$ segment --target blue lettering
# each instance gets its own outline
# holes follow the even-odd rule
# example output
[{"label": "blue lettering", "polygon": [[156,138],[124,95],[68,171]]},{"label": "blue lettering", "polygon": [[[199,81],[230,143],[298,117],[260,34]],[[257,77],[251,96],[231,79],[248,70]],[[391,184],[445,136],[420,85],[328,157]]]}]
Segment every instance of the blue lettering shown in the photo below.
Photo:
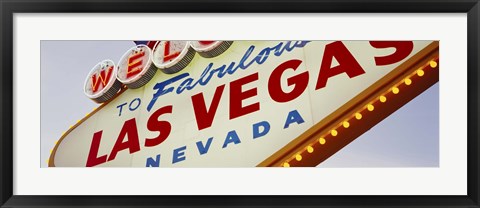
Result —
[{"label": "blue lettering", "polygon": [[283,53],[284,49],[282,46],[283,46],[283,43],[282,42],[280,43],[276,46],[271,49],[274,49],[274,54],[275,56],[279,56]]},{"label": "blue lettering", "polygon": [[269,55],[271,48],[266,48],[261,51],[260,52],[255,59],[258,64],[263,64],[267,59]]},{"label": "blue lettering", "polygon": [[179,148],[173,150],[173,153],[172,164],[182,161],[186,159],[185,154],[186,146],[183,146]]},{"label": "blue lettering", "polygon": [[302,48],[308,44],[306,43],[312,42],[310,41],[297,41],[295,45],[295,47],[301,47]]},{"label": "blue lettering", "polygon": [[235,130],[233,130],[228,133],[223,145],[222,148],[226,148],[228,144],[232,143],[233,142],[235,144],[241,143],[241,142]]},{"label": "blue lettering", "polygon": [[246,60],[246,58],[247,60],[255,48],[256,47],[252,45],[252,46],[249,47],[240,61],[238,66],[235,68],[240,68],[244,70],[245,69],[251,65],[253,63],[249,63],[249,64],[245,66],[244,64]]},{"label": "blue lettering", "polygon": [[286,122],[284,126],[284,129],[288,128],[290,124],[295,123],[299,124],[304,123],[304,121],[300,114],[299,114],[297,110],[292,110],[294,111],[289,112]]},{"label": "blue lettering", "polygon": [[226,71],[225,69],[226,65],[222,65],[222,66],[216,69],[211,72],[212,74],[216,72],[217,72],[217,77],[219,78],[223,78],[223,76],[225,76],[227,72]]},{"label": "blue lettering", "polygon": [[147,111],[150,111],[158,98],[158,97],[162,95],[173,91],[174,89],[174,87],[169,87],[169,88],[165,90],[164,88],[168,85],[172,83],[182,79],[190,75],[188,74],[190,73],[184,73],[170,79],[166,80],[167,81],[157,83],[153,88],[155,90],[157,90],[152,99],[147,107]]},{"label": "blue lettering", "polygon": [[[216,72],[218,78],[223,78],[227,74],[232,75],[239,69],[245,70],[250,66],[255,63],[260,65],[266,62],[272,52],[276,56],[281,56],[285,51],[289,52],[296,48],[303,48],[310,41],[297,41],[293,44],[292,41],[281,42],[273,47],[267,47],[263,49],[249,62],[247,62],[255,48],[252,44],[245,52],[243,56],[238,63],[232,61],[228,66],[225,64],[217,68],[213,68],[213,63],[208,64],[196,82],[192,77],[185,80],[178,86],[175,93],[180,94],[187,90],[192,90],[199,84],[203,86],[207,85]],[[150,112],[159,96],[175,91],[175,87],[173,86],[167,88],[167,86],[177,81],[189,76],[189,73],[184,73],[165,81],[158,83],[152,88],[157,91],[154,94],[152,99],[147,107]]]},{"label": "blue lettering", "polygon": [[232,74],[238,69],[234,67],[236,63],[234,62],[232,62],[228,67],[226,70],[228,74],[232,75]]},{"label": "blue lettering", "polygon": [[[269,132],[270,128],[270,124],[266,121],[263,121],[253,124],[252,129],[253,127],[253,139],[255,139],[261,137],[265,135]],[[260,131],[260,127],[263,127],[263,131]]]},{"label": "blue lettering", "polygon": [[199,151],[200,155],[202,155],[208,152],[208,151],[213,139],[213,137],[210,137],[207,141],[206,145],[202,145],[204,144],[200,141],[196,142],[197,147]]},{"label": "blue lettering", "polygon": [[290,52],[291,51],[295,48],[295,45],[291,46],[291,41],[287,42],[287,44],[285,45],[285,49]]},{"label": "blue lettering", "polygon": [[160,165],[160,155],[159,153],[156,157],[156,159],[154,159],[151,157],[147,158],[146,165],[146,167],[159,167]]},{"label": "blue lettering", "polygon": [[125,103],[118,105],[117,108],[119,108],[119,116],[121,116],[123,106],[127,104],[126,101]]},{"label": "blue lettering", "polygon": [[185,89],[189,88],[191,84],[193,81],[193,79],[191,78],[187,78],[187,79],[183,81],[177,89],[177,94],[181,94]]},{"label": "blue lettering", "polygon": [[[198,81],[200,84],[201,85],[203,86],[207,84],[211,78],[213,74],[211,73],[210,72],[211,69],[213,65],[213,63],[210,63],[204,70],[201,75]],[[209,75],[205,81],[204,79],[207,74],[209,74]]]},{"label": "blue lettering", "polygon": [[[132,111],[136,110],[139,106],[140,106],[141,102],[140,98],[136,98],[130,102],[129,106],[129,110]],[[136,100],[138,103],[135,107],[132,108],[132,102],[133,104]]]}]

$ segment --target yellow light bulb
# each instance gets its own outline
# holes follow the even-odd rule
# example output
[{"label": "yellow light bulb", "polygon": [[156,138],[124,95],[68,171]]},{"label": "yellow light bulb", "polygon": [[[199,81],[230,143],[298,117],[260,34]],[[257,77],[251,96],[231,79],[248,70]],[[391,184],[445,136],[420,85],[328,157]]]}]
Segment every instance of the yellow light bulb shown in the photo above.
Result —
[{"label": "yellow light bulb", "polygon": [[412,81],[411,79],[407,78],[406,78],[404,82],[406,85],[411,85]]},{"label": "yellow light bulb", "polygon": [[369,104],[368,103],[367,108],[369,111],[373,111],[374,110],[374,106],[371,104]]},{"label": "yellow light bulb", "polygon": [[398,94],[399,92],[399,88],[398,87],[394,87],[393,86],[392,91],[394,94]]},{"label": "yellow light bulb", "polygon": [[356,119],[358,120],[362,119],[362,114],[360,113],[356,113],[355,116]]},{"label": "yellow light bulb", "polygon": [[333,136],[337,136],[338,134],[337,130],[331,130],[331,135]]},{"label": "yellow light bulb", "polygon": [[70,129],[74,126],[70,125],[69,128]]},{"label": "yellow light bulb", "polygon": [[315,150],[314,149],[312,146],[308,146],[307,148],[307,152],[310,153],[311,153]]},{"label": "yellow light bulb", "polygon": [[417,71],[417,75],[421,77],[424,75],[424,71],[422,69],[418,69]]},{"label": "yellow light bulb", "polygon": [[46,162],[47,166],[49,163],[49,159],[47,159]]},{"label": "yellow light bulb", "polygon": [[322,145],[326,143],[326,141],[323,137],[319,139],[319,143]]},{"label": "yellow light bulb", "polygon": [[286,163],[283,163],[283,167],[290,167],[290,166],[288,162],[284,162]]},{"label": "yellow light bulb", "polygon": [[52,148],[50,151],[50,154],[52,154],[53,150]]},{"label": "yellow light bulb", "polygon": [[430,67],[432,68],[436,68],[438,64],[437,63],[437,62],[432,60],[432,61],[429,62]]},{"label": "yellow light bulb", "polygon": [[345,128],[349,128],[350,125],[348,121],[344,121],[343,124],[344,129]]},{"label": "yellow light bulb", "polygon": [[387,98],[384,96],[380,96],[379,100],[383,103],[386,102]]},{"label": "yellow light bulb", "polygon": [[295,158],[297,161],[301,161],[302,160],[302,156],[299,154],[298,153],[295,157]]}]

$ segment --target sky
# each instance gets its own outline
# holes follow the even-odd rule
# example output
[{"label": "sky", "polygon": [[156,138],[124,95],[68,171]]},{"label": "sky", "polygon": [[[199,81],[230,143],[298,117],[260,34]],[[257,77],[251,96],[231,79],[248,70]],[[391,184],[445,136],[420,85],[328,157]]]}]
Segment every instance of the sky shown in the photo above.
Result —
[{"label": "sky", "polygon": [[[135,45],[133,41],[41,41],[41,144],[40,167],[47,167],[47,161],[51,151],[63,133],[98,105],[84,95],[83,90],[84,81],[91,68],[99,62],[105,59],[111,59],[116,63],[127,50]],[[324,162],[319,165],[319,167],[418,167],[438,167],[439,163],[439,83],[437,83],[358,138]]]}]

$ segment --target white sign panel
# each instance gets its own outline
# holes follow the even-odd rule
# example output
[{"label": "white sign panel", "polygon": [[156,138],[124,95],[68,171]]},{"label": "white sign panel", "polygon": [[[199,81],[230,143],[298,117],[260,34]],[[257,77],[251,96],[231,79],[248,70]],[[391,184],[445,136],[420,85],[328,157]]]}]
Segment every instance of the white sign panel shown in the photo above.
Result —
[{"label": "white sign panel", "polygon": [[[148,83],[135,89],[128,88],[84,119],[65,134],[56,147],[49,166],[66,167],[74,166],[154,167],[254,167],[330,114],[432,42],[428,41],[244,41],[234,41],[223,47],[228,49],[214,55],[195,55],[186,67],[168,74],[158,70]],[[175,47],[179,44],[160,41],[152,53],[153,64],[160,69],[174,62],[180,55],[163,62],[154,59],[165,55],[165,48],[184,55],[201,47],[207,48],[201,44]],[[119,69],[129,63],[119,62]],[[218,44],[213,41],[204,44]],[[141,47],[149,53],[148,47]]]}]

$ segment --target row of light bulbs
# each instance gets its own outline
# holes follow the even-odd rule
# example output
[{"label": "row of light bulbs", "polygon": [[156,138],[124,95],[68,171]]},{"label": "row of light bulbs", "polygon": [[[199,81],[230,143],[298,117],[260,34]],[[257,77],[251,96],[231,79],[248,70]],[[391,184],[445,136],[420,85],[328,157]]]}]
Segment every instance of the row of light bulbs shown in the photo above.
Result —
[{"label": "row of light bulbs", "polygon": [[436,60],[431,60],[414,72],[406,76],[401,82],[397,83],[386,92],[373,100],[368,104],[348,118],[339,125],[328,132],[319,138],[313,143],[311,143],[304,148],[299,152],[293,155],[282,164],[283,167],[290,167],[291,160],[302,161],[303,158],[302,155],[309,154],[313,153],[315,151],[314,147],[318,142],[320,145],[324,145],[328,142],[325,138],[330,134],[333,138],[338,136],[338,129],[342,127],[346,129],[350,127],[350,120],[354,119],[361,120],[363,116],[362,113],[365,109],[370,112],[374,111],[375,107],[373,104],[378,100],[382,103],[387,102],[387,94],[391,92],[396,95],[400,93],[399,86],[403,84],[409,87],[412,83],[412,77],[417,76],[422,78],[425,74],[425,70],[427,66],[433,69],[437,68],[438,64]]}]

